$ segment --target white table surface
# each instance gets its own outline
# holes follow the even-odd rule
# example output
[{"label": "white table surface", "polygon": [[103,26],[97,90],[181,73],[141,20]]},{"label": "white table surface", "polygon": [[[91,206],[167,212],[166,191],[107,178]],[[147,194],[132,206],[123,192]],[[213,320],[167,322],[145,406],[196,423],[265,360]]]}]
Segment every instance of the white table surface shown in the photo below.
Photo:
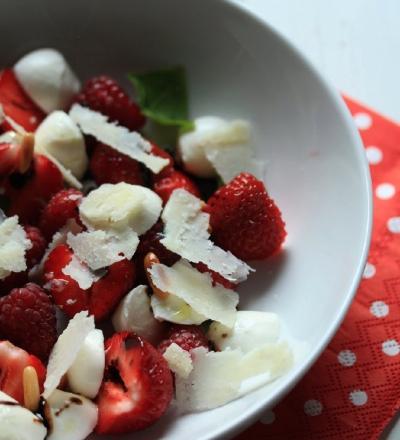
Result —
[{"label": "white table surface", "polygon": [[[232,0],[256,13],[284,36],[301,51],[334,86],[339,90],[400,123],[400,0],[337,0],[333,2],[326,0]],[[393,440],[400,440],[400,421],[398,416],[388,428],[382,439]]]}]

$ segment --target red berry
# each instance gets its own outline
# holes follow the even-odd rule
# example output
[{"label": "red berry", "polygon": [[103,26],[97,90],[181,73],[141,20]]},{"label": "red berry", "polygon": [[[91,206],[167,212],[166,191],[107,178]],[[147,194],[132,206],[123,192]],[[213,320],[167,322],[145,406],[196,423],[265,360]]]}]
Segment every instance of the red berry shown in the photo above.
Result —
[{"label": "red berry", "polygon": [[285,225],[282,219],[280,211],[272,199],[268,196],[264,184],[249,173],[241,173],[230,182],[217,190],[207,203],[210,214],[210,223],[212,230],[212,237],[217,244],[226,250],[230,251],[239,258],[246,260],[259,259],[264,259],[276,253],[280,248],[286,236]]},{"label": "red berry", "polygon": [[64,189],[56,193],[50,200],[43,210],[41,214],[39,225],[46,237],[46,238],[50,240],[54,233],[61,229],[66,224],[69,219],[74,219],[79,225],[80,221],[78,207],[83,196],[82,192],[78,190],[70,188],[71,189]]},{"label": "red berry", "polygon": [[31,226],[25,226],[25,230],[27,237],[32,243],[32,247],[27,251],[26,255],[26,259],[28,270],[34,266],[40,262],[46,250],[47,246],[47,242],[38,228]]},{"label": "red berry", "polygon": [[201,327],[193,325],[183,325],[173,324],[166,335],[166,339],[161,342],[158,346],[158,350],[162,353],[173,343],[175,343],[181,347],[182,349],[190,352],[192,350],[199,347],[209,348],[209,344],[207,339]]},{"label": "red berry", "polygon": [[118,152],[114,149],[104,144],[98,144],[95,148],[90,161],[90,170],[95,181],[99,185],[106,183],[116,184],[120,182],[124,182],[135,185],[143,185],[144,183],[140,164],[135,160],[125,155]]},{"label": "red berry", "polygon": [[46,157],[42,155],[35,155],[32,166],[26,173],[22,174],[16,173],[9,176],[5,183],[5,194],[10,201],[10,206],[6,213],[10,216],[18,215],[21,222],[25,224],[37,225],[42,210],[53,195],[63,188],[63,176],[57,167]]},{"label": "red berry", "polygon": [[8,341],[0,341],[0,390],[17,400],[20,404],[24,405],[23,376],[23,372],[26,367],[30,366],[35,368],[38,377],[40,389],[42,392],[46,373],[46,369],[40,360],[35,356],[31,355],[22,349],[15,346]]},{"label": "red berry", "polygon": [[73,257],[73,251],[66,245],[60,245],[52,250],[45,262],[44,267],[44,278],[47,282],[46,286],[49,290],[55,302],[68,316],[72,317],[77,313],[83,310],[87,310],[98,320],[104,319],[112,312],[119,302],[122,297],[127,293],[134,284],[135,276],[135,267],[133,263],[125,259],[115,263],[106,269],[106,274],[98,280],[88,289],[82,289],[76,281],[68,275],[63,273],[63,268],[68,265]]},{"label": "red berry", "polygon": [[161,175],[154,175],[153,180],[153,189],[161,198],[165,204],[168,200],[174,190],[180,188],[184,189],[197,197],[201,198],[200,192],[196,184],[186,175],[181,172],[176,170],[172,170],[171,172],[165,173],[162,172]]},{"label": "red berry", "polygon": [[39,357],[42,361],[46,361],[57,338],[55,307],[48,295],[37,285],[32,283],[28,283],[24,287],[14,289],[7,295],[0,299],[0,338],[5,339]]},{"label": "red berry", "polygon": [[86,82],[81,92],[76,98],[76,102],[88,107],[105,115],[113,121],[115,121],[131,130],[137,130],[143,126],[145,122],[145,118],[141,112],[140,109],[119,85],[115,80],[105,75],[101,76],[95,77]]},{"label": "red berry", "polygon": [[32,135],[28,134],[23,136],[16,136],[9,142],[0,143],[0,180],[15,172],[19,172],[22,173],[28,170],[32,162],[34,149],[34,139]]},{"label": "red berry", "polygon": [[210,273],[213,283],[213,285],[219,284],[226,288],[227,289],[235,290],[236,286],[236,284],[230,281],[225,278],[220,274],[210,269],[203,263],[200,262],[195,264],[196,269],[201,272],[203,273],[207,272]]},{"label": "red berry", "polygon": [[143,339],[131,333],[123,332],[115,334],[106,341],[106,365],[104,379],[97,400],[99,416],[96,432],[100,434],[122,434],[145,428],[153,424],[164,414],[172,399],[173,393],[173,383],[172,376],[167,363],[163,357],[156,349]]},{"label": "red berry", "polygon": [[[28,96],[22,88],[14,74],[13,69],[5,69],[0,74],[0,102],[6,115],[8,116],[20,125],[27,131],[34,132],[44,118],[45,115]],[[0,126],[5,131],[12,130],[12,128],[5,120]]]}]

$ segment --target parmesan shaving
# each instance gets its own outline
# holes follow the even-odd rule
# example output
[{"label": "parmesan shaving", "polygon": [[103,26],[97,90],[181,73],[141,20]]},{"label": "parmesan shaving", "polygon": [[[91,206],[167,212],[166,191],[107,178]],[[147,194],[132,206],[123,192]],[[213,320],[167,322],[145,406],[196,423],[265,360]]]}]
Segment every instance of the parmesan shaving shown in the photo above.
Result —
[{"label": "parmesan shaving", "polygon": [[218,284],[215,286],[212,285],[212,279],[209,273],[202,273],[190,265],[187,261],[180,260],[171,267],[166,266],[162,264],[153,264],[148,271],[156,287],[165,292],[168,292],[178,297],[186,303],[197,313],[207,318],[221,323],[230,328],[234,327],[236,316],[236,308],[239,299],[237,293]]},{"label": "parmesan shaving", "polygon": [[131,229],[127,229],[121,232],[97,230],[93,231],[82,232],[76,235],[68,233],[67,243],[72,249],[75,255],[82,261],[88,265],[90,269],[95,270],[107,267],[116,262],[126,259],[130,260],[134,254],[139,243],[138,235]]},{"label": "parmesan shaving", "polygon": [[216,245],[209,239],[210,235],[208,231],[209,225],[209,214],[202,211],[202,201],[184,189],[178,189],[173,192],[166,205],[162,214],[162,219],[165,225],[164,232],[165,236],[160,241],[167,249],[194,263],[201,262],[205,264],[212,270],[219,273],[227,279],[234,282],[244,281],[247,277],[251,269],[247,264],[236,257],[231,253],[225,251]]},{"label": "parmesan shaving", "polygon": [[[181,412],[199,411],[219,407],[241,396],[274,380],[288,371],[293,363],[293,355],[286,341],[274,344],[267,344],[262,347],[255,349],[244,355],[240,349],[230,350],[219,352],[209,352],[202,346],[191,351],[193,363],[193,369],[187,378],[177,375],[175,379],[177,406]],[[253,382],[253,386],[247,385]]]},{"label": "parmesan shaving", "polygon": [[74,280],[77,282],[80,288],[85,290],[90,288],[93,284],[95,282],[101,277],[95,274],[88,268],[86,264],[82,263],[74,254],[70,262],[61,271],[66,275],[70,276]]},{"label": "parmesan shaving", "polygon": [[69,322],[67,327],[59,337],[51,352],[47,367],[47,373],[44,385],[44,391],[42,394],[45,399],[49,397],[59,384],[61,379],[73,363],[81,347],[89,333],[95,328],[93,316],[88,316],[88,311],[82,311],[75,315]]},{"label": "parmesan shaving", "polygon": [[155,319],[171,322],[184,325],[198,325],[206,321],[207,317],[197,312],[184,301],[175,295],[169,293],[165,298],[161,298],[156,295],[151,295],[151,305]]},{"label": "parmesan shaving", "polygon": [[25,231],[22,226],[18,223],[18,216],[15,216],[7,218],[0,222],[0,279],[3,279],[8,276],[11,272],[21,272],[27,269],[25,254],[32,246],[32,242],[28,239]]},{"label": "parmesan shaving", "polygon": [[185,379],[187,378],[193,369],[193,365],[191,357],[189,352],[183,349],[175,343],[168,346],[163,355],[163,356],[167,361],[170,369],[177,375]]},{"label": "parmesan shaving", "polygon": [[78,104],[74,104],[71,109],[69,114],[75,123],[79,125],[84,134],[90,135],[94,136],[97,140],[113,148],[117,151],[130,157],[142,163],[148,168],[155,173],[159,172],[170,163],[168,159],[161,158],[150,154],[151,148],[151,144],[146,140],[137,132],[130,132],[127,128],[120,126],[108,121],[108,118],[100,113],[81,106]]}]

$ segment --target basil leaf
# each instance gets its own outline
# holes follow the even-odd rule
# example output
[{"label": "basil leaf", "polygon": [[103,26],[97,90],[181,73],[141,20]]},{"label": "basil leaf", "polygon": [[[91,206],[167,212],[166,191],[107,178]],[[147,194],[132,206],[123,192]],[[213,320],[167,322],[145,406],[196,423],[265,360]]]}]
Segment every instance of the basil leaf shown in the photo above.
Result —
[{"label": "basil leaf", "polygon": [[194,128],[194,123],[188,119],[188,102],[185,71],[183,67],[175,67],[139,74],[129,74],[129,78],[132,82],[136,90],[137,94],[138,103],[143,113],[150,119],[162,125],[179,127],[180,131],[187,131]]}]

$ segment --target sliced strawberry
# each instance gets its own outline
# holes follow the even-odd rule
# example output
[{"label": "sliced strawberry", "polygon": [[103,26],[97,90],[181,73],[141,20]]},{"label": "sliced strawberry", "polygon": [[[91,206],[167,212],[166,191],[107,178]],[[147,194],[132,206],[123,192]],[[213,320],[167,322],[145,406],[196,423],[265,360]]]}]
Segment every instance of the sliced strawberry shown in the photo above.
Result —
[{"label": "sliced strawberry", "polygon": [[[44,118],[45,114],[33,102],[28,96],[22,88],[11,69],[5,69],[0,74],[0,103],[3,107],[5,114],[11,118],[20,125],[27,131],[34,132]],[[1,128],[5,131],[13,129],[5,120],[1,125]]]},{"label": "sliced strawberry", "polygon": [[104,380],[97,399],[99,414],[99,418],[96,432],[100,434],[118,434],[131,432],[148,427],[157,421],[165,412],[171,401],[173,393],[173,383],[172,376],[167,363],[160,353],[146,341],[132,333],[123,332],[115,334],[106,341],[106,366]]},{"label": "sliced strawberry", "polygon": [[0,341],[0,390],[17,400],[19,403],[24,404],[23,381],[23,372],[26,366],[30,366],[34,367],[37,373],[41,392],[43,389],[43,385],[46,374],[46,369],[40,360],[36,357],[30,354],[24,350],[15,346],[8,341]]},{"label": "sliced strawberry", "polygon": [[72,317],[77,313],[83,310],[89,310],[90,314],[93,314],[96,320],[101,320],[107,317],[114,309],[120,300],[129,290],[133,285],[135,278],[135,264],[127,260],[123,260],[113,264],[107,268],[107,273],[97,281],[88,289],[82,289],[77,282],[68,275],[63,273],[63,268],[69,264],[74,255],[71,249],[66,245],[59,245],[50,253],[44,264],[44,277],[47,282],[46,286],[53,297],[55,302],[68,316]]},{"label": "sliced strawberry", "polygon": [[5,183],[5,195],[10,201],[10,205],[7,211],[8,216],[18,215],[21,222],[25,224],[37,225],[42,210],[53,195],[63,188],[63,178],[58,168],[46,157],[42,155],[35,155],[31,168],[25,174],[15,173],[9,176]]},{"label": "sliced strawberry", "polygon": [[68,189],[64,189],[56,193],[50,200],[43,210],[41,214],[39,226],[46,238],[50,240],[54,233],[63,227],[69,219],[74,219],[79,225],[80,221],[78,208],[83,196],[82,192],[76,189],[70,188]]}]

